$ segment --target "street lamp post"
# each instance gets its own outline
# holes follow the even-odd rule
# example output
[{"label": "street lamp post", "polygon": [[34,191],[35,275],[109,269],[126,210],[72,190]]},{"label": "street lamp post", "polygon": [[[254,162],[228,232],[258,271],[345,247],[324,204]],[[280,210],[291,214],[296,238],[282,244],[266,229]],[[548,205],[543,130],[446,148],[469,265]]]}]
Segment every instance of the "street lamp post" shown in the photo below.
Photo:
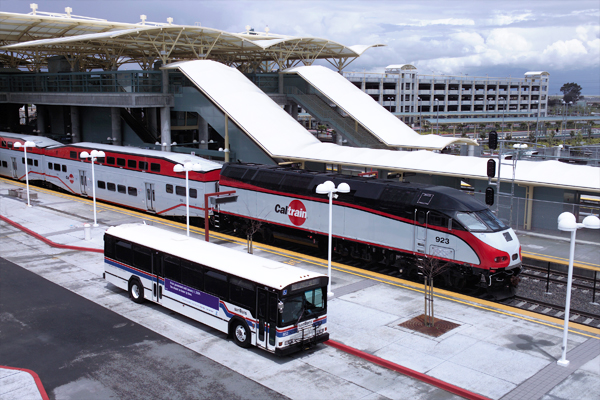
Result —
[{"label": "street lamp post", "polygon": [[563,336],[562,351],[562,357],[556,362],[562,366],[568,366],[569,362],[566,358],[567,346],[568,324],[569,320],[571,293],[573,269],[575,244],[576,231],[581,228],[600,229],[600,219],[597,217],[592,215],[584,218],[583,223],[577,223],[574,215],[569,212],[562,212],[558,218],[558,230],[571,232],[570,245],[568,276],[565,311]]},{"label": "street lamp post", "polygon": [[80,158],[90,158],[91,162],[92,172],[92,183],[93,201],[94,227],[98,227],[96,212],[96,196],[95,189],[96,185],[95,176],[94,166],[95,162],[98,158],[104,158],[105,154],[103,151],[93,150],[89,153],[86,151],[80,153]]},{"label": "street lamp post", "polygon": [[31,208],[30,199],[29,189],[28,170],[27,147],[36,147],[35,143],[31,141],[25,141],[22,145],[19,141],[14,144],[14,148],[18,148],[23,147],[24,151],[25,176],[26,180],[27,202],[27,206]]},{"label": "street lamp post", "polygon": [[329,224],[328,247],[328,279],[329,277],[328,286],[328,298],[332,298],[334,294],[331,289],[331,261],[332,239],[332,201],[334,197],[336,198],[338,197],[336,193],[350,193],[350,188],[348,184],[344,182],[339,184],[337,189],[332,181],[326,181],[326,182],[319,184],[316,189],[316,194],[327,194],[329,198]]},{"label": "street lamp post", "polygon": [[201,171],[201,165],[197,163],[193,164],[189,161],[182,164],[177,164],[173,167],[173,171],[177,173],[185,172],[186,192],[186,218],[187,232],[187,236],[189,236],[189,171]]},{"label": "street lamp post", "polygon": [[502,136],[503,140],[505,138],[504,133],[504,122],[505,114],[507,103],[507,99],[503,97],[500,99],[503,100],[504,105],[503,106],[502,124],[501,128]]},{"label": "street lamp post", "polygon": [[422,135],[423,130],[422,119],[422,100],[419,96],[418,98],[419,106],[419,115],[420,113],[419,124],[420,132]]},{"label": "street lamp post", "polygon": [[535,138],[535,142],[537,148],[538,136],[539,119],[540,113],[540,103],[538,99],[537,102],[537,116],[536,123]]}]

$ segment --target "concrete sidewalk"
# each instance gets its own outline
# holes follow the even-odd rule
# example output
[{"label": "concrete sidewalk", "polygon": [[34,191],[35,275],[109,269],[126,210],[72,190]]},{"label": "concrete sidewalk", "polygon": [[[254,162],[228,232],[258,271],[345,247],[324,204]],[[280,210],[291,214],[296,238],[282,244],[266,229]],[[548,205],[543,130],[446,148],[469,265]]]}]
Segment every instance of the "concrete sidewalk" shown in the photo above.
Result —
[{"label": "concrete sidewalk", "polygon": [[[368,273],[347,273],[334,268],[332,285],[336,297],[329,302],[328,322],[332,340],[374,356],[489,398],[568,399],[597,399],[600,392],[600,330],[570,331],[567,358],[572,363],[566,368],[555,365],[561,354],[562,321],[535,317],[439,291],[435,303],[436,317],[457,324],[456,328],[436,338],[425,335],[399,325],[423,313],[423,295],[419,287],[396,279],[385,280]],[[147,304],[138,305],[126,300],[127,296],[102,280],[103,262],[101,253],[52,248],[9,224],[1,222],[0,244],[3,257],[167,337],[293,399],[324,398],[455,398],[452,394],[326,346],[282,360],[260,351],[240,349],[216,331],[196,329],[184,319],[161,314]],[[107,226],[144,220],[148,223],[183,232],[180,224],[159,221],[148,215],[125,211],[104,205],[98,205],[99,228],[93,228],[91,241],[84,240],[83,224],[93,221],[91,202],[41,190],[32,207],[27,207],[24,201],[8,196],[8,189],[18,187],[16,183],[0,180],[0,214],[46,238],[62,245],[99,249],[103,246],[102,235]],[[255,245],[255,255],[322,272],[324,263],[274,250],[266,246]],[[246,251],[244,242],[214,238],[210,240],[241,251]],[[194,230],[194,235],[202,236],[204,231]]]}]

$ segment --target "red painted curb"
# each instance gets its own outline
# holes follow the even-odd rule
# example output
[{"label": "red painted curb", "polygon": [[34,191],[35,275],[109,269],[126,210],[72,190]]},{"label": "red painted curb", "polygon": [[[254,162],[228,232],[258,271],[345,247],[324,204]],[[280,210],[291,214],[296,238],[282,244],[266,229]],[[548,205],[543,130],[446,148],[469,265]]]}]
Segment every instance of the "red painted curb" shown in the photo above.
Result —
[{"label": "red painted curb", "polygon": [[0,214],[0,219],[14,226],[15,227],[53,247],[72,250],[94,252],[99,253],[103,253],[104,251],[103,249],[99,249],[83,247],[64,245],[56,243],[46,238],[11,220],[1,215]]},{"label": "red painted curb", "polygon": [[427,375],[402,366],[343,344],[329,339],[325,344],[373,363],[416,379],[467,399],[472,400],[491,400],[484,396],[477,394]]},{"label": "red painted curb", "polygon": [[43,400],[49,400],[49,398],[38,375],[33,371],[28,369],[4,366],[0,366],[0,368],[13,370],[17,370],[25,372],[31,375],[33,378]]}]

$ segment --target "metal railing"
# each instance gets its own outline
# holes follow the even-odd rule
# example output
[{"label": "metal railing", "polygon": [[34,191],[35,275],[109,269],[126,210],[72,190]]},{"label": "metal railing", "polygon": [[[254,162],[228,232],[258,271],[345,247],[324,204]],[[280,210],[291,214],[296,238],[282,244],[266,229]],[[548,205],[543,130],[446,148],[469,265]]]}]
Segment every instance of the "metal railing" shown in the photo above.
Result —
[{"label": "metal railing", "polygon": [[162,73],[158,71],[100,71],[94,72],[48,73],[24,74],[0,74],[0,92],[32,92],[55,93],[162,93]]}]

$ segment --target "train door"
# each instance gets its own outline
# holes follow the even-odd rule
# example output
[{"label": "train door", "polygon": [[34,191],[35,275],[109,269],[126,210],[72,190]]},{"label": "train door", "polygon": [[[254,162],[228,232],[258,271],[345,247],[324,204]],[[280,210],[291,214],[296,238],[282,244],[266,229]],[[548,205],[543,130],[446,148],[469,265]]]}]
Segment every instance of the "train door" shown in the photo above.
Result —
[{"label": "train door", "polygon": [[[162,295],[164,287],[164,272],[162,266],[162,258],[160,253],[156,251],[153,251],[152,258],[152,274],[156,276],[153,278],[152,287],[152,300],[161,304],[162,300]],[[162,277],[162,283],[160,282]]]},{"label": "train door", "polygon": [[80,184],[80,191],[82,195],[86,195],[87,197],[87,184],[86,171],[84,170],[79,170]]},{"label": "train door", "polygon": [[17,168],[18,164],[17,165],[16,157],[11,157],[11,170],[13,178],[18,179],[18,172]]},{"label": "train door", "polygon": [[423,211],[419,210],[415,210],[415,230],[414,251],[419,253],[426,254],[427,238],[427,222],[428,212]]},{"label": "train door", "polygon": [[276,330],[278,314],[277,306],[278,302],[276,294],[267,292],[266,290],[258,288],[258,300],[257,315],[258,319],[257,346],[271,351],[275,351],[276,339]]},{"label": "train door", "polygon": [[150,211],[155,211],[155,187],[154,183],[145,183],[146,196],[146,200],[147,210]]}]

